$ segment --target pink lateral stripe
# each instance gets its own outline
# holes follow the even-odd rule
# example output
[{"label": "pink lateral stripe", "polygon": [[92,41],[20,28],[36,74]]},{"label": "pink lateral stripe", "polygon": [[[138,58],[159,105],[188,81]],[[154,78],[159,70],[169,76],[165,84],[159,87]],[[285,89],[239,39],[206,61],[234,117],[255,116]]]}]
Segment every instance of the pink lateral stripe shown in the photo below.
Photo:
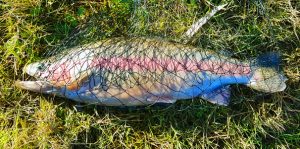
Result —
[{"label": "pink lateral stripe", "polygon": [[168,71],[175,72],[184,71],[195,72],[204,71],[208,71],[215,74],[224,75],[235,75],[233,76],[248,75],[251,71],[250,66],[246,65],[237,65],[233,63],[208,60],[195,61],[187,60],[166,59],[144,58],[129,58],[115,57],[110,58],[99,58],[93,59],[91,67],[99,67],[108,69],[112,71],[118,69],[126,71],[127,70],[132,70],[136,72],[143,71],[143,70],[150,71]]},{"label": "pink lateral stripe", "polygon": [[[120,57],[104,58],[99,58],[92,59],[89,68],[99,67],[108,69],[113,71],[118,69],[125,71],[131,70],[136,72],[143,71],[145,72],[150,71],[155,72],[166,71],[177,72],[181,71],[186,72],[194,72],[196,73],[200,71],[208,71],[214,74],[220,75],[233,76],[250,75],[251,70],[249,65],[238,65],[234,63],[208,60],[193,61],[191,60],[180,60],[172,59],[164,58],[166,59],[144,58],[124,58]],[[63,81],[66,83],[71,81],[72,79],[76,79],[70,73],[72,69],[75,69],[75,65],[81,65],[89,61],[85,59],[80,61],[67,61],[61,64],[55,66],[50,69],[49,70],[51,78],[47,79],[58,82]]]}]

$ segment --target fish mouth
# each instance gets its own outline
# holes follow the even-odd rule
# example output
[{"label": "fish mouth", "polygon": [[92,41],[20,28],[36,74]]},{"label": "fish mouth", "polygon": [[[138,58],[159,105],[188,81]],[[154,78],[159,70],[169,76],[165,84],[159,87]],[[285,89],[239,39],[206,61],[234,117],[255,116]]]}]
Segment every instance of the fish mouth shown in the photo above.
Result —
[{"label": "fish mouth", "polygon": [[46,81],[22,81],[18,80],[15,82],[15,86],[19,88],[35,92],[50,93],[52,93],[56,91],[56,88],[52,85],[50,84]]},{"label": "fish mouth", "polygon": [[54,90],[54,86],[50,84],[50,83],[46,81],[42,81],[36,80],[35,76],[39,71],[37,70],[38,68],[39,63],[34,63],[24,66],[23,70],[23,74],[24,73],[28,75],[33,78],[34,78],[34,81],[21,81],[19,80],[15,81],[14,86],[16,86],[18,88],[35,92],[41,92],[45,93],[50,92]]}]

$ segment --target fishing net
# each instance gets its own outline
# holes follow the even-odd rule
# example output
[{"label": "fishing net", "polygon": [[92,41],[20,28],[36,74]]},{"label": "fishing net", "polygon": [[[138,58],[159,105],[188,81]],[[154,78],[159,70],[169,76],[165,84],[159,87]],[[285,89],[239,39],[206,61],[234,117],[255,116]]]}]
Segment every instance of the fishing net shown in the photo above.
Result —
[{"label": "fishing net", "polygon": [[65,40],[55,48],[45,54],[45,60],[28,65],[24,70],[30,75],[34,77],[39,81],[31,82],[30,87],[24,83],[22,88],[45,93],[54,94],[72,99],[79,102],[113,106],[124,106],[151,105],[157,103],[173,103],[177,100],[182,99],[194,99],[200,97],[214,103],[222,105],[228,105],[230,96],[230,85],[239,84],[243,84],[260,91],[267,92],[271,92],[282,91],[285,87],[285,77],[273,67],[278,65],[278,56],[272,53],[265,55],[254,60],[242,61],[210,50],[206,50],[176,42],[171,42],[161,39],[138,37],[114,37],[118,34],[108,35],[102,30],[103,25],[96,20],[110,20],[98,14],[96,18],[93,17],[84,24],[80,26]]}]

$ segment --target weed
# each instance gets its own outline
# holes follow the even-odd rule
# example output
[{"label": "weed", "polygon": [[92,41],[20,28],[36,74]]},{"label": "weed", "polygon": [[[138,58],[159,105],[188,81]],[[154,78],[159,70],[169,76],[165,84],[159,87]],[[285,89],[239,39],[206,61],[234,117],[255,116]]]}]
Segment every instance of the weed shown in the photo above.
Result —
[{"label": "weed", "polygon": [[[2,0],[0,8],[0,115],[0,148],[56,148],[79,147],[108,148],[216,148],[300,148],[300,142],[300,98],[299,72],[300,58],[300,28],[299,13],[300,5],[298,1],[281,0],[273,1],[256,1],[240,0],[236,1],[224,0],[228,5],[227,9],[219,13],[205,25],[201,29],[188,44],[205,49],[230,51],[234,57],[244,59],[257,56],[268,51],[277,51],[283,54],[283,68],[289,79],[286,91],[270,95],[256,92],[241,86],[235,86],[232,97],[232,101],[228,107],[220,107],[208,103],[200,99],[179,102],[168,107],[122,108],[115,108],[91,106],[84,106],[82,113],[73,108],[76,103],[63,99],[29,92],[17,89],[13,86],[13,82],[18,79],[29,79],[26,75],[22,74],[22,68],[25,64],[41,59],[44,53],[56,53],[54,49],[67,48],[62,43],[69,42],[71,46],[78,43],[116,36],[137,36],[158,37],[178,41],[182,35],[194,21],[222,2],[217,0],[205,0],[201,1],[191,0],[176,0],[162,1],[156,0],[142,1],[138,0],[88,1],[82,1],[50,0],[46,1],[34,0],[21,1],[15,0]],[[67,36],[74,36],[81,27],[89,29],[81,32],[79,36],[87,35],[88,41],[80,41],[75,37],[65,41]],[[88,27],[83,26],[90,21]]]}]

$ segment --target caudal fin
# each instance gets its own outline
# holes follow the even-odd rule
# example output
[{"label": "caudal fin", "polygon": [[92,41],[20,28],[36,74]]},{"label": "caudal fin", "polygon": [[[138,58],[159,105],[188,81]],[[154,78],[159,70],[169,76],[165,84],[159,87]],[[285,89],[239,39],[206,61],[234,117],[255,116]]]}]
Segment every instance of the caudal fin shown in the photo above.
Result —
[{"label": "caudal fin", "polygon": [[248,84],[246,85],[254,89],[264,92],[270,92],[270,93],[282,91],[286,88],[286,83],[287,79],[283,73],[279,71],[280,58],[280,54],[271,52],[264,55],[259,56],[258,58],[253,61],[252,65],[252,69],[253,73]]}]

